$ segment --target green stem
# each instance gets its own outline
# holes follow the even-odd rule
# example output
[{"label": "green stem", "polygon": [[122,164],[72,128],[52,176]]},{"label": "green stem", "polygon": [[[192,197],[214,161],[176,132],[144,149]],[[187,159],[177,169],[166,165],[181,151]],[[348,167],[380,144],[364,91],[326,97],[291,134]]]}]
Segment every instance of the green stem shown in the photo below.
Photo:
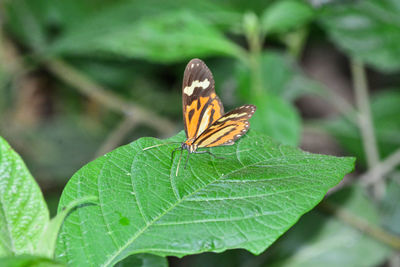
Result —
[{"label": "green stem", "polygon": [[261,60],[261,56],[263,40],[262,33],[261,33],[258,19],[256,15],[252,13],[250,13],[245,16],[245,33],[249,48],[248,59],[250,69],[251,73],[251,90],[253,96],[257,96],[261,94],[262,90],[262,81]]},{"label": "green stem", "polygon": [[250,49],[250,67],[251,71],[252,91],[253,95],[257,96],[261,94],[262,90],[262,74],[260,61],[261,55],[259,48]]},{"label": "green stem", "polygon": [[[353,79],[353,85],[355,93],[356,104],[359,112],[358,120],[358,124],[360,131],[362,139],[364,149],[366,156],[367,161],[368,169],[374,168],[379,162],[379,154],[375,136],[369,100],[367,80],[365,71],[364,67],[362,63],[358,61],[353,59],[351,62],[351,67]],[[373,188],[373,192],[376,197],[379,197],[383,185],[380,180],[380,177],[377,177],[372,180],[378,181]]]}]

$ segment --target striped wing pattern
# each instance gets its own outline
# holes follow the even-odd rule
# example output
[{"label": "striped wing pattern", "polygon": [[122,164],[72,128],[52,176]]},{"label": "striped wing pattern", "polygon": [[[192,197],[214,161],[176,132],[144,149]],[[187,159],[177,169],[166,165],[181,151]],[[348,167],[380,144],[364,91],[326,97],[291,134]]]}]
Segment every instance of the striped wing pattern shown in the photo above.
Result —
[{"label": "striped wing pattern", "polygon": [[203,132],[198,137],[192,144],[200,148],[203,147],[212,147],[226,145],[233,145],[235,141],[245,134],[249,128],[249,120],[252,116],[256,110],[256,106],[252,105],[244,105],[233,110],[224,115],[216,121],[209,127]]},{"label": "striped wing pattern", "polygon": [[183,104],[183,113],[184,125],[187,138],[189,141],[193,141],[222,116],[224,109],[222,104],[215,92],[214,81],[212,74],[204,62],[199,59],[192,59],[186,67],[184,74],[182,90]]}]

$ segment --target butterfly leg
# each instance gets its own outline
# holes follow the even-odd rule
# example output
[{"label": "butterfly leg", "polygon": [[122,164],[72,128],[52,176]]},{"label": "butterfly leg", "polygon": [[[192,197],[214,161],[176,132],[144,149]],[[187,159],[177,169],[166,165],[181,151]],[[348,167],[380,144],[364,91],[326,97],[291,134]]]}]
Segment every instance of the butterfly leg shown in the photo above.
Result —
[{"label": "butterfly leg", "polygon": [[193,153],[199,154],[203,154],[206,153],[214,157],[215,158],[220,159],[224,159],[226,158],[217,156],[209,151],[194,151]]},{"label": "butterfly leg", "polygon": [[174,149],[171,153],[171,164],[172,164],[174,153],[180,149],[181,149],[181,155],[182,153],[182,148],[180,147],[178,147]]},{"label": "butterfly leg", "polygon": [[185,170],[189,161],[190,152],[188,152],[188,153],[185,164],[184,168]]}]

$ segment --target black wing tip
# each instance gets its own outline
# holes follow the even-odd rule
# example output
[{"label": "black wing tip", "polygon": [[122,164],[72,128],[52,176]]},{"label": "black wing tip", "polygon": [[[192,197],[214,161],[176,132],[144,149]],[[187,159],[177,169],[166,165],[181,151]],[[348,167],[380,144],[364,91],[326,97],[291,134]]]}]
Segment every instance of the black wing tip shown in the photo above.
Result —
[{"label": "black wing tip", "polygon": [[205,62],[198,58],[193,58],[195,59],[191,59],[186,66],[186,70],[202,69],[206,70],[208,73],[212,73],[211,72],[205,63]]},{"label": "black wing tip", "polygon": [[[211,87],[214,87],[214,81],[212,73],[208,67],[201,59],[195,58],[191,60],[190,60],[188,64],[186,66],[184,76],[192,75],[190,76],[203,79],[208,77],[211,83]],[[185,84],[185,79],[184,82]]]},{"label": "black wing tip", "polygon": [[250,119],[253,115],[255,112],[257,108],[255,105],[249,104],[248,105],[244,105],[240,107],[239,108],[239,109],[244,110],[245,110],[247,114],[248,112],[248,119]]},{"label": "black wing tip", "polygon": [[202,59],[196,58],[192,58],[194,59],[191,59],[187,65],[189,65],[193,63],[196,64],[196,63],[200,63],[205,65],[204,61],[200,60]]},{"label": "black wing tip", "polygon": [[256,106],[251,104],[246,104],[248,105],[244,105],[238,108],[250,109],[253,111],[251,112],[255,112],[257,109],[257,107]]}]

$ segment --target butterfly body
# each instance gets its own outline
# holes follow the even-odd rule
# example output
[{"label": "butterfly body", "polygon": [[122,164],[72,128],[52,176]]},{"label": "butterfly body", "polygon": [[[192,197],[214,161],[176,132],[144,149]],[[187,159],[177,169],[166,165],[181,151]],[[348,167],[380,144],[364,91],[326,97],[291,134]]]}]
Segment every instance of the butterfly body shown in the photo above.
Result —
[{"label": "butterfly body", "polygon": [[190,153],[194,153],[197,149],[197,145],[194,145],[191,140],[186,140],[186,141],[182,143],[181,148],[181,149],[185,149],[186,150]]}]

